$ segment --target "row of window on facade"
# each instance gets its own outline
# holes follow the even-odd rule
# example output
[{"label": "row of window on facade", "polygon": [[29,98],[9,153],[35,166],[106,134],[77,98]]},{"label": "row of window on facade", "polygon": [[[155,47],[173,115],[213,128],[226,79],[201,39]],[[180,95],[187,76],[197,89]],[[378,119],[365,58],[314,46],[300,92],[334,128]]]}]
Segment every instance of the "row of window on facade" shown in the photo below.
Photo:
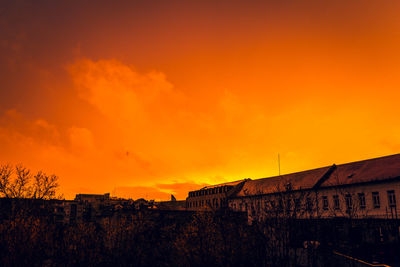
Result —
[{"label": "row of window on facade", "polygon": [[[396,202],[395,191],[390,189],[387,193],[388,204],[389,208],[395,208],[396,206]],[[380,194],[379,192],[372,192],[372,206],[374,209],[378,209],[381,207]],[[359,193],[357,194],[358,202],[358,208],[361,209],[366,209],[366,200],[365,193]],[[345,201],[346,209],[349,210],[353,209],[354,205],[353,204],[353,195],[349,194],[345,194]],[[333,195],[333,208],[336,209],[340,209],[340,199],[338,195]],[[327,196],[322,196],[322,206],[324,210],[328,210],[329,208],[329,201]]]},{"label": "row of window on facade", "polygon": [[189,208],[208,207],[214,207],[219,208],[217,207],[222,207],[226,201],[225,199],[216,198],[212,199],[212,202],[211,199],[201,200],[189,202],[187,202],[187,207]]},{"label": "row of window on facade", "polygon": [[[282,211],[284,207],[283,199],[279,199],[277,205],[274,200],[266,201],[264,206],[268,209]],[[389,208],[396,208],[396,199],[394,190],[387,191],[388,204]],[[380,196],[379,192],[372,192],[372,203],[374,209],[378,209],[381,207]],[[353,194],[345,194],[345,200],[346,210],[351,210],[357,206],[353,205]],[[358,201],[358,208],[362,210],[366,208],[366,200],[365,193],[357,193]],[[333,209],[339,210],[341,206],[340,201],[339,195],[332,195],[333,205]],[[328,196],[322,196],[322,210],[329,210],[329,201]],[[308,197],[307,196],[305,206],[306,210],[311,211],[313,208],[313,203],[312,198]],[[295,210],[299,210],[301,205],[300,199],[293,199]],[[292,201],[290,198],[286,200],[286,209],[291,211],[291,205]],[[256,202],[257,208],[260,212],[260,201]],[[243,210],[243,204],[239,202],[239,210]],[[248,211],[248,204],[244,202],[244,209]],[[231,206],[236,211],[236,203],[232,203]],[[251,211],[256,208],[251,204]]]},{"label": "row of window on facade", "polygon": [[220,186],[222,187],[217,187],[206,189],[202,189],[197,191],[189,192],[189,197],[205,196],[206,195],[219,194],[224,193],[228,191],[233,187],[231,186]]}]

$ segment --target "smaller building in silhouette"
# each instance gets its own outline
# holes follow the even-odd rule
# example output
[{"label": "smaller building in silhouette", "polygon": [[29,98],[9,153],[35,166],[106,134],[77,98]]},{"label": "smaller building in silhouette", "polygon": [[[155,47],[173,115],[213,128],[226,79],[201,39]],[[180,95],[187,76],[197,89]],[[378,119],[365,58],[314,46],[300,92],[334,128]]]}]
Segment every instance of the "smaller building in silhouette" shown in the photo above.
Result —
[{"label": "smaller building in silhouette", "polygon": [[207,186],[195,191],[191,191],[188,196],[186,200],[186,209],[196,211],[217,209],[227,207],[228,202],[228,198],[233,194],[239,191],[248,179],[245,179],[232,182],[215,185]]}]

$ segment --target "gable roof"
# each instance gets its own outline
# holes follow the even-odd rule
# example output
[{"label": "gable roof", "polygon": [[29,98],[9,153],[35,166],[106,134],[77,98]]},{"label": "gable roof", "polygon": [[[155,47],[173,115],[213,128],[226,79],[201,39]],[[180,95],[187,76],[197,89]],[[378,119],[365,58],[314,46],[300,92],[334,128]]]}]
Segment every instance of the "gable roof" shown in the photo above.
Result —
[{"label": "gable roof", "polygon": [[349,163],[337,165],[337,167],[327,180],[325,180],[320,186],[323,187],[354,184],[378,181],[382,181],[391,179],[400,178],[400,154],[397,154],[388,156]]},{"label": "gable roof", "polygon": [[245,183],[242,188],[235,196],[239,197],[243,196],[256,195],[268,194],[275,193],[286,189],[283,187],[289,186],[292,190],[309,189],[313,187],[331,168],[331,166],[310,170],[289,174],[267,178],[265,178],[254,180],[250,180]]},{"label": "gable roof", "polygon": [[335,165],[294,173],[266,178],[246,181],[242,188],[233,197],[240,197],[275,193],[286,190],[285,186],[289,186],[291,190],[315,189],[320,187],[324,187],[362,183],[387,180],[391,179],[400,178],[400,154],[396,154],[388,156],[349,163],[339,165]]},{"label": "gable roof", "polygon": [[224,186],[235,186],[247,180],[245,179],[240,180],[231,182],[221,183],[222,184],[212,185],[206,186],[200,189],[201,190],[203,190],[213,188]]}]

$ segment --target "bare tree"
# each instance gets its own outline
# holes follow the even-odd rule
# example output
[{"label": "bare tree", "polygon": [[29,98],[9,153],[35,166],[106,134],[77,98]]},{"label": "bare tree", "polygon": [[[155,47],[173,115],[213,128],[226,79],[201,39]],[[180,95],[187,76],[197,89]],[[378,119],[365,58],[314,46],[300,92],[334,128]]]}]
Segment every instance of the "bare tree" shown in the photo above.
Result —
[{"label": "bare tree", "polygon": [[47,199],[54,198],[55,196],[56,190],[59,186],[57,182],[59,178],[55,175],[47,175],[41,171],[40,171],[34,176],[33,193],[33,198],[42,199]]},{"label": "bare tree", "polygon": [[4,197],[8,198],[11,197],[10,186],[11,181],[10,180],[11,176],[13,172],[11,165],[2,165],[0,168],[0,194]]},{"label": "bare tree", "polygon": [[55,198],[57,188],[59,187],[58,181],[58,177],[55,175],[48,175],[41,171],[38,171],[34,176],[30,170],[25,167],[21,165],[16,165],[14,169],[11,165],[2,165],[0,168],[0,196],[8,198],[22,198],[45,199],[50,199]]}]

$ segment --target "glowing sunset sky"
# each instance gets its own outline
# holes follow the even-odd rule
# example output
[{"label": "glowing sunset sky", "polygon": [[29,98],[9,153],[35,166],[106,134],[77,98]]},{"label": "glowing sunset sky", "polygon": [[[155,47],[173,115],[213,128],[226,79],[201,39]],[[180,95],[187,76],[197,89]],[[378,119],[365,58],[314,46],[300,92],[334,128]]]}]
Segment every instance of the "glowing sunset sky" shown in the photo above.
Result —
[{"label": "glowing sunset sky", "polygon": [[179,199],[185,199],[188,190],[198,189],[203,185],[247,178],[267,177],[278,174],[277,154],[281,156],[281,171],[285,173],[386,155],[400,153],[400,1],[305,1],[73,1],[11,1],[0,2],[0,163],[21,163],[34,170],[40,169],[60,176],[60,189],[66,198],[73,198],[76,193],[113,193],[122,197],[168,199],[171,192]]}]

